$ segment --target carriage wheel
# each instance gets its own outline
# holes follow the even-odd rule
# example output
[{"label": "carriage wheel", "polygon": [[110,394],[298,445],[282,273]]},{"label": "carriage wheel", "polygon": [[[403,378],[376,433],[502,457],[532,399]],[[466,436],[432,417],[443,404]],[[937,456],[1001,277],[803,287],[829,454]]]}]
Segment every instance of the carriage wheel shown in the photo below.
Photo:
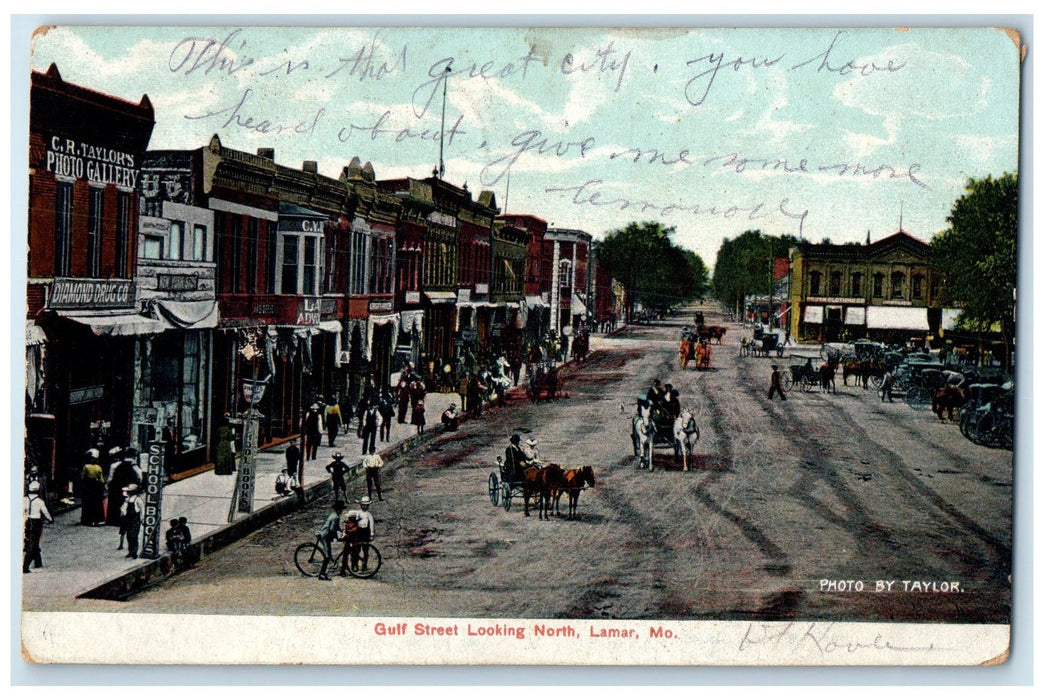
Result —
[{"label": "carriage wheel", "polygon": [[916,410],[923,410],[928,406],[931,400],[931,396],[929,390],[923,387],[914,387],[906,394],[906,401],[909,406]]},{"label": "carriage wheel", "polygon": [[785,391],[790,391],[793,385],[793,379],[791,374],[785,373],[782,379],[782,385]]},{"label": "carriage wheel", "polygon": [[801,381],[802,381],[801,390],[806,393],[812,392],[816,387],[817,383],[807,376],[804,376]]},{"label": "carriage wheel", "polygon": [[506,483],[501,483],[501,499],[505,512],[510,511],[511,508],[512,494],[510,485]]},{"label": "carriage wheel", "polygon": [[491,473],[488,480],[489,492],[489,497],[492,505],[495,507],[499,505],[500,497],[500,491],[499,480],[496,474]]}]

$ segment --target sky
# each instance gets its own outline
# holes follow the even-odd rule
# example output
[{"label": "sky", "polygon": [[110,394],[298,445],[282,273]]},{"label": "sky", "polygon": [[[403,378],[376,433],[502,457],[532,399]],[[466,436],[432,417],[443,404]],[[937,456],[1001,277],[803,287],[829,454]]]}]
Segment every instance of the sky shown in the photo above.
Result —
[{"label": "sky", "polygon": [[196,149],[217,133],[224,146],[250,152],[273,147],[278,163],[294,167],[315,159],[321,173],[336,177],[353,157],[372,162],[378,178],[429,177],[442,155],[446,179],[475,193],[492,189],[502,210],[539,215],[555,227],[583,229],[597,238],[632,221],[654,220],[675,228],[674,242],[698,253],[711,268],[722,240],[750,229],[836,242],[879,240],[901,228],[926,241],[946,227],[946,218],[968,180],[1018,170],[1019,50],[1007,33],[991,28],[637,29],[556,28],[59,26],[38,32],[32,43],[31,68],[42,71],[55,62],[65,80],[136,102],[146,93],[156,109],[151,149]]}]

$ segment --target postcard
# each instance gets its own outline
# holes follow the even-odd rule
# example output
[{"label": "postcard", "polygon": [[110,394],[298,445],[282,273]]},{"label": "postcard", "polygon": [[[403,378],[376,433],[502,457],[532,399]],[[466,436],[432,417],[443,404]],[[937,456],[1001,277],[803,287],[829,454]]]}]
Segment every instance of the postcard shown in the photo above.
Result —
[{"label": "postcard", "polygon": [[1004,663],[1011,640],[1015,403],[1020,74],[1026,47],[1017,31],[1000,27],[707,28],[243,26],[42,26],[33,33],[28,87],[25,394],[21,641],[24,659],[39,664],[393,664],[722,666],[954,666]]}]

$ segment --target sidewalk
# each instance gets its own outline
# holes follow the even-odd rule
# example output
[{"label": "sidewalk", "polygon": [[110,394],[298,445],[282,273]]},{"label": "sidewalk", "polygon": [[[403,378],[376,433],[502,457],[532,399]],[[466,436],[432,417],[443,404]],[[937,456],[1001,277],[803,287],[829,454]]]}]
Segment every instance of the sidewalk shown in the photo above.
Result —
[{"label": "sidewalk", "polygon": [[[164,575],[165,558],[157,560],[125,558],[126,550],[116,550],[119,539],[118,528],[111,526],[94,527],[79,525],[80,509],[76,508],[56,516],[54,524],[45,526],[41,544],[44,567],[22,575],[23,608],[38,610],[75,609],[71,599],[110,583],[116,588],[127,590],[147,584],[150,578]],[[285,464],[284,445],[257,453],[253,514],[235,513],[232,524],[227,520],[237,474],[218,476],[211,470],[165,485],[162,496],[162,513],[159,543],[160,551],[165,554],[165,534],[170,519],[185,516],[195,543],[204,542],[204,554],[239,538],[296,507],[290,499],[277,497],[274,488],[276,478]],[[325,469],[334,453],[340,450],[348,467],[361,471],[361,441],[352,430],[337,437],[334,448],[328,447],[325,434],[315,460],[307,462],[304,469],[304,486],[307,491],[331,479]],[[450,403],[460,403],[457,394],[428,393],[425,400],[427,425],[426,432],[441,429],[439,418]],[[393,423],[390,442],[377,442],[377,450],[383,453],[412,445],[416,429],[413,425]],[[359,484],[349,481],[349,496],[362,494]]]}]

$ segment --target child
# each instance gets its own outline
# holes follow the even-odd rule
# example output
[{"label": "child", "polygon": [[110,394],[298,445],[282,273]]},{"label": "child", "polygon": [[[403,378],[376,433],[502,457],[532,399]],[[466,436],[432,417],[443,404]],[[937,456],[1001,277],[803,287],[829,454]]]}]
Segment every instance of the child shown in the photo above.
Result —
[{"label": "child", "polygon": [[423,400],[418,400],[413,407],[411,422],[417,429],[417,434],[423,434],[425,423],[425,409]]}]

